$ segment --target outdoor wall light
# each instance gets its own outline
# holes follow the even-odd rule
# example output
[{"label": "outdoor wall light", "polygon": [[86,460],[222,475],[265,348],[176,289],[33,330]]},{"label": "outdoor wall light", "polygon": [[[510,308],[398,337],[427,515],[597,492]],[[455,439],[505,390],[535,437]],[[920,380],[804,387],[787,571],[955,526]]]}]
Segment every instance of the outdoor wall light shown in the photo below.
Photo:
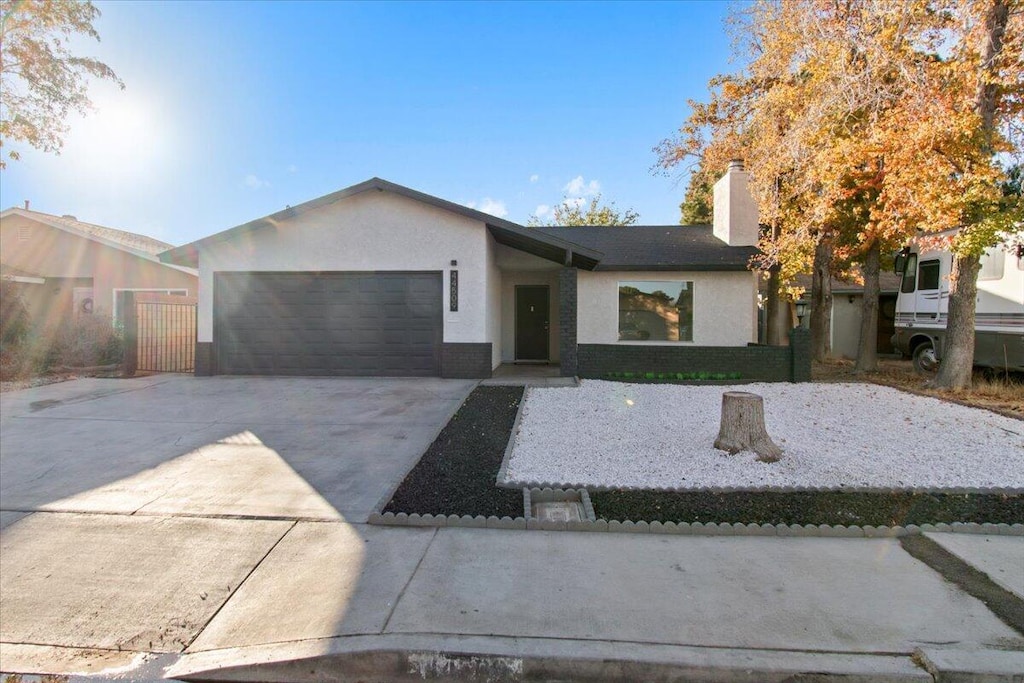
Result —
[{"label": "outdoor wall light", "polygon": [[808,308],[808,304],[802,301],[798,301],[795,305],[796,314],[801,324],[804,318],[807,313]]}]

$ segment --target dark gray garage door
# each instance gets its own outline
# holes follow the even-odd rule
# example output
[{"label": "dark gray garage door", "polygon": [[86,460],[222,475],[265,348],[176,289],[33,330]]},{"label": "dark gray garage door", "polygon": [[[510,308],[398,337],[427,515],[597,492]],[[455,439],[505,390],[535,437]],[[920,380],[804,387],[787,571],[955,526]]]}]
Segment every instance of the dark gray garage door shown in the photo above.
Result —
[{"label": "dark gray garage door", "polygon": [[227,374],[439,376],[442,337],[442,281],[440,272],[409,273],[287,272],[215,273],[214,302],[214,331],[219,372]]}]

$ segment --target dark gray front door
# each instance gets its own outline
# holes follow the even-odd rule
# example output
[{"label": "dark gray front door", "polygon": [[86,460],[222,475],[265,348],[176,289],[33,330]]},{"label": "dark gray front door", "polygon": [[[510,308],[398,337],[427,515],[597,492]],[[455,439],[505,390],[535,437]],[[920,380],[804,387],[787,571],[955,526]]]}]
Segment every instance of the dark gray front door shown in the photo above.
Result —
[{"label": "dark gray front door", "polygon": [[240,272],[215,274],[214,299],[214,331],[218,372],[226,374],[393,376],[439,376],[442,338],[442,281],[440,272],[366,273],[342,272]]},{"label": "dark gray front door", "polygon": [[549,361],[549,286],[531,286],[516,286],[516,361]]}]

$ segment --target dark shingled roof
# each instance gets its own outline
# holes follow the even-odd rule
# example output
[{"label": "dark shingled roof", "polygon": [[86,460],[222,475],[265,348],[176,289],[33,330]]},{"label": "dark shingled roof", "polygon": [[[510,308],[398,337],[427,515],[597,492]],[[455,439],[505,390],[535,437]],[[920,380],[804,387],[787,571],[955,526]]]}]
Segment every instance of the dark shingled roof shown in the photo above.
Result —
[{"label": "dark shingled roof", "polygon": [[594,270],[707,270],[739,271],[747,270],[749,261],[757,252],[756,247],[730,247],[714,236],[711,225],[669,225],[665,226],[611,226],[543,227],[535,228],[547,234],[601,252],[605,255]]},{"label": "dark shingled roof", "polygon": [[[831,277],[831,286],[833,294],[858,294],[863,292],[864,285],[855,281],[846,281]],[[886,270],[882,270],[879,274],[880,293],[893,293],[898,292],[902,277]],[[811,275],[796,275],[793,284],[804,288],[809,296],[812,284]]]}]

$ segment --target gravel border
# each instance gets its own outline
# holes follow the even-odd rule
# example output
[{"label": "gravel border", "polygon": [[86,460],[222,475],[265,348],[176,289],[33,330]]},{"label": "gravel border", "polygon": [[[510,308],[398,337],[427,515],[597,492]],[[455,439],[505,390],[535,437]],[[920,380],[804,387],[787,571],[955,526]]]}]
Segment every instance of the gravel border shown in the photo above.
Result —
[{"label": "gravel border", "polygon": [[[1024,523],[990,523],[960,522],[929,524],[885,525],[799,524],[738,522],[734,523],[612,520],[604,519],[576,522],[557,522],[528,519],[524,516],[499,515],[439,514],[386,510],[401,484],[383,498],[368,519],[369,524],[392,526],[560,530],[598,532],[657,533],[692,535],[858,537],[897,537],[925,532],[944,532],[1024,536]],[[522,492],[523,498],[529,493],[522,488],[533,489],[546,495],[570,487],[558,485],[519,486],[506,483],[496,486],[507,463],[525,402],[525,390],[517,404],[515,417],[508,428],[498,476],[489,478],[489,490],[495,493],[511,494],[513,488]],[[456,423],[455,418],[478,389],[493,389],[498,387],[478,387],[457,411],[450,422],[442,429],[422,460],[433,451],[435,458],[443,453],[443,445],[450,442],[452,435],[445,432],[457,425],[476,424],[464,421]],[[937,491],[896,489],[883,493],[902,494],[951,494],[948,490]],[[970,490],[962,493],[990,495],[1005,493],[1016,495],[1017,489],[1001,490]],[[777,494],[799,492],[814,494],[813,490],[800,491],[769,487],[758,491]],[[720,491],[685,489],[684,494],[741,493],[736,491]],[[676,492],[670,489],[634,491],[643,494],[671,494]],[[419,469],[423,472],[418,461],[412,468],[403,483]],[[493,420],[484,417],[483,423],[493,430]],[[571,487],[596,492],[596,487]],[[876,488],[861,493],[883,494]],[[842,489],[843,493],[855,493],[850,489]]]}]

